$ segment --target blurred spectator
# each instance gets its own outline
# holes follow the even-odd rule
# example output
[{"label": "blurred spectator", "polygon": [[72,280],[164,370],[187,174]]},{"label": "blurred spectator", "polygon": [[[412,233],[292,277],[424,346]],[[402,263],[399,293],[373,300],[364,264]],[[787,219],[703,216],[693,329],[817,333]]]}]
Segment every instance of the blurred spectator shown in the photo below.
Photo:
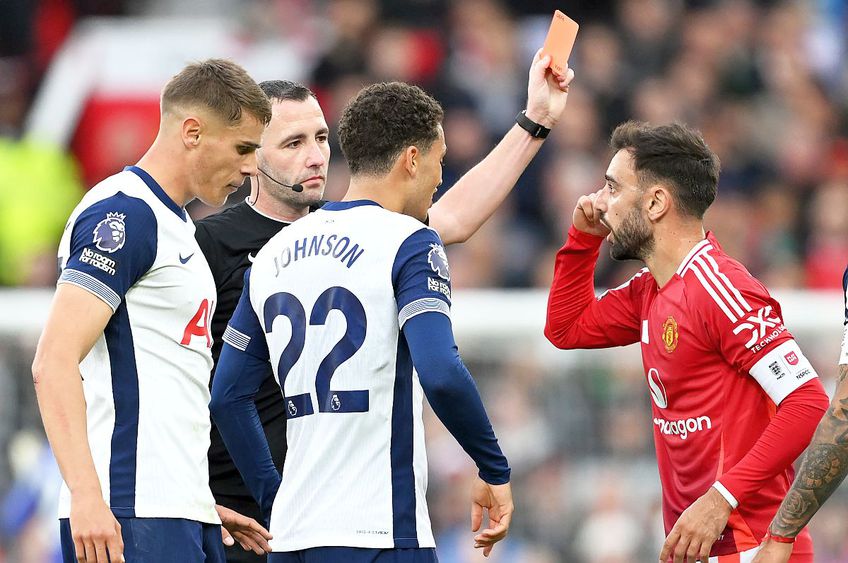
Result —
[{"label": "blurred spectator", "polygon": [[48,286],[56,282],[56,250],[67,216],[79,200],[83,192],[73,159],[61,150],[33,139],[21,139],[17,137],[26,107],[27,69],[18,60],[0,59],[0,167],[0,285]]}]

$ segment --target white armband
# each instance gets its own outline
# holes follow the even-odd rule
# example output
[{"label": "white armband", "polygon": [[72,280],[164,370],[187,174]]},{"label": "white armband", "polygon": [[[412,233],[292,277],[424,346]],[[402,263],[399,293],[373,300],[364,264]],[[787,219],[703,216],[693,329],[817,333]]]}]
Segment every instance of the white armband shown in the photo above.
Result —
[{"label": "white armband", "polygon": [[841,347],[840,357],[838,363],[840,365],[848,364],[848,324],[846,324],[843,331],[843,337]]},{"label": "white armband", "polygon": [[808,381],[818,376],[808,359],[804,356],[794,339],[781,344],[762,357],[750,370],[751,374],[776,405],[780,404],[784,398],[796,389]]}]

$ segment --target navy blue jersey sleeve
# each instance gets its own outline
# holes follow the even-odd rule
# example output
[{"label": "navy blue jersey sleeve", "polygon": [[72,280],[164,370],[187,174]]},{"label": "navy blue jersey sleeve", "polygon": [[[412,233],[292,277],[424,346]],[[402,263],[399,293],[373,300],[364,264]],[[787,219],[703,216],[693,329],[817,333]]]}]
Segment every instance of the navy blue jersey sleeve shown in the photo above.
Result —
[{"label": "navy blue jersey sleeve", "polygon": [[439,312],[449,317],[451,298],[450,269],[443,245],[437,233],[431,229],[420,229],[408,237],[398,249],[392,271],[392,277],[398,311],[399,321],[401,327],[411,318],[424,312]]},{"label": "navy blue jersey sleeve", "polygon": [[254,399],[267,375],[268,350],[263,331],[251,306],[249,296],[249,281],[250,269],[245,274],[244,289],[238,305],[224,335],[224,343],[213,379],[210,407],[211,413],[225,444],[245,482],[260,506],[267,523],[281,478],[274,464]]},{"label": "navy blue jersey sleeve", "polygon": [[847,267],[843,274],[843,286],[844,308],[844,325],[848,327],[848,267]]},{"label": "navy blue jersey sleeve", "polygon": [[251,268],[248,268],[244,275],[244,284],[240,299],[224,333],[223,338],[224,342],[237,349],[266,362],[270,358],[264,331],[250,301],[250,280]]},{"label": "navy blue jersey sleeve", "polygon": [[839,364],[842,365],[848,364],[848,266],[843,275],[843,282],[844,310],[845,315],[843,333],[843,338],[841,346]]},{"label": "navy blue jersey sleeve", "polygon": [[110,197],[92,204],[78,216],[72,228],[69,252],[62,270],[59,282],[75,284],[93,293],[107,303],[114,311],[120,304],[129,289],[151,268],[156,257],[157,241],[157,223],[154,213],[144,200],[131,197],[120,192]]},{"label": "navy blue jersey sleeve", "polygon": [[403,332],[424,393],[435,413],[477,465],[480,478],[491,484],[504,484],[510,481],[510,470],[507,460],[502,452],[472,377],[460,358],[454,339],[450,320],[447,316],[439,314],[414,315],[404,324]]},{"label": "navy blue jersey sleeve", "polygon": [[228,450],[245,483],[261,508],[267,527],[273,502],[282,479],[275,466],[254,399],[267,374],[267,362],[225,343],[222,350],[213,379],[210,407],[210,412]]}]

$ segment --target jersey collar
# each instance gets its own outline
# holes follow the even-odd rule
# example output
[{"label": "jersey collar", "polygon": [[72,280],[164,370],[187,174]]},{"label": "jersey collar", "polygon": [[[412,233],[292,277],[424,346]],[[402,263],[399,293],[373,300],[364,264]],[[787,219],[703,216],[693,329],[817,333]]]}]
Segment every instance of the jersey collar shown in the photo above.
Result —
[{"label": "jersey collar", "polygon": [[692,248],[683,260],[676,271],[676,275],[682,276],[684,271],[689,265],[694,257],[706,247],[711,244],[716,243],[711,232],[707,232],[707,236]]},{"label": "jersey collar", "polygon": [[370,200],[366,200],[361,200],[346,201],[334,202],[328,202],[320,209],[331,211],[340,211],[362,206],[373,206],[382,207],[377,202]]},{"label": "jersey collar", "polygon": [[144,170],[136,166],[127,166],[123,170],[132,172],[139,177],[165,206],[176,214],[182,221],[187,222],[187,215],[185,209],[179,206],[170,198],[159,184]]}]

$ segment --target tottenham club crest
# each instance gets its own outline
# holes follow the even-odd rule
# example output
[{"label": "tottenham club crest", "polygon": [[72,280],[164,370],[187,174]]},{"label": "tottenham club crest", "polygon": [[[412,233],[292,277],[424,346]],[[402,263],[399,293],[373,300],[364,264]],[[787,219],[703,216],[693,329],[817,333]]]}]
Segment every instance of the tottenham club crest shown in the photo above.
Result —
[{"label": "tottenham club crest", "polygon": [[667,353],[673,352],[677,348],[679,334],[678,329],[678,324],[672,316],[669,316],[662,326],[662,336],[661,338]]},{"label": "tottenham club crest", "polygon": [[93,242],[99,250],[112,253],[120,249],[124,246],[126,237],[125,214],[111,212],[106,214],[106,218],[98,223],[93,232],[94,237]]},{"label": "tottenham club crest", "polygon": [[437,273],[438,276],[450,282],[450,273],[446,254],[444,249],[441,245],[435,244],[431,244],[428,256],[428,262],[433,271]]}]

